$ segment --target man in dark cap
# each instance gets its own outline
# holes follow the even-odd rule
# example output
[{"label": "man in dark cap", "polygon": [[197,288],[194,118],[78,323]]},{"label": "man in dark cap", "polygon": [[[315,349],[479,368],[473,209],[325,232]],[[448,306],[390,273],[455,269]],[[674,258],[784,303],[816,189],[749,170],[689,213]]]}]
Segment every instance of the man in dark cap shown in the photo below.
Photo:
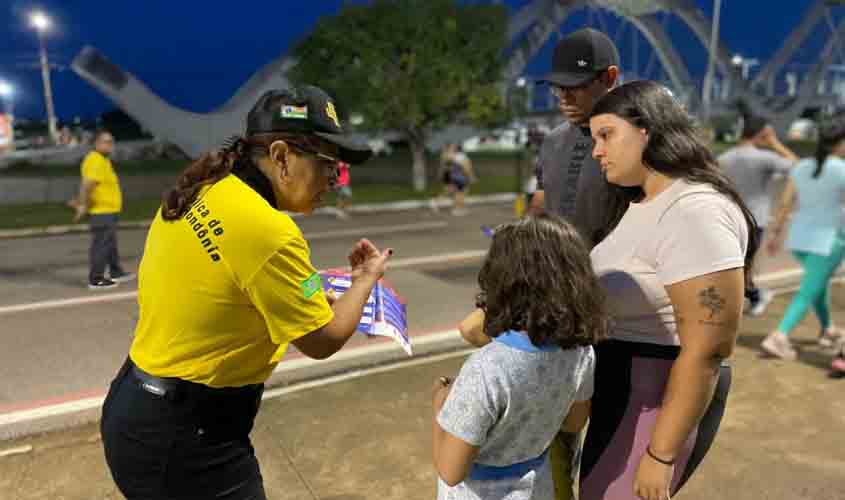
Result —
[{"label": "man in dark cap", "polygon": [[551,71],[539,82],[548,84],[558,101],[559,108],[566,120],[544,139],[536,165],[537,189],[532,200],[531,213],[536,214],[545,212],[565,217],[576,226],[591,248],[606,235],[606,194],[608,187],[598,163],[592,157],[593,142],[588,125],[589,117],[596,102],[615,86],[619,75],[619,55],[614,43],[604,34],[589,27],[572,33],[560,40],[554,51]]},{"label": "man in dark cap", "polygon": [[[743,117],[743,127],[739,143],[718,157],[718,161],[725,173],[734,183],[738,191],[758,222],[758,240],[762,241],[764,231],[770,218],[772,181],[777,174],[786,172],[800,159],[791,150],[782,144],[773,128],[766,119],[749,113]],[[752,281],[745,293],[750,302],[749,315],[758,316],[762,314],[774,296],[772,291],[758,288]]]}]

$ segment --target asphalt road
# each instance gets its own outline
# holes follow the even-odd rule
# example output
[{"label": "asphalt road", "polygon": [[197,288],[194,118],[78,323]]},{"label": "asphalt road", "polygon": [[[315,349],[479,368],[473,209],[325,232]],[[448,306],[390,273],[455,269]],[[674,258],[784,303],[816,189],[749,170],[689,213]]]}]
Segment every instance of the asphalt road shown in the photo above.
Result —
[{"label": "asphalt road", "polygon": [[[0,367],[0,437],[26,431],[2,429],[9,415],[101,396],[128,351],[137,314],[134,282],[106,292],[92,292],[86,289],[88,234],[73,234],[0,240]],[[341,221],[327,215],[296,219],[311,245],[313,264],[322,269],[344,265],[349,248],[361,237],[368,237],[379,247],[393,247],[395,252],[387,279],[408,302],[410,333],[417,353],[421,341],[444,337],[470,309],[474,301],[476,274],[489,240],[480,230],[481,224],[492,225],[514,218],[510,204],[472,206],[469,216],[457,217],[422,210],[372,214]],[[128,270],[135,270],[142,254],[146,230],[120,230],[119,241],[122,258]],[[793,261],[785,256],[760,259],[760,271],[781,280],[794,274]],[[354,363],[337,356],[319,365],[323,372],[351,368]],[[379,341],[359,335],[345,349],[375,344]],[[297,367],[298,354],[293,348],[280,367]],[[402,351],[388,340],[380,348],[397,357]],[[286,384],[294,378],[288,373],[271,381]],[[79,421],[89,421],[96,414],[90,414]],[[302,369],[296,375],[306,378]]]},{"label": "asphalt road", "polygon": [[[88,234],[70,234],[57,236],[0,240],[0,364],[3,368],[0,380],[0,414],[18,409],[95,394],[103,390],[126,355],[137,314],[134,282],[106,292],[92,292],[86,289]],[[470,217],[433,215],[426,211],[399,212],[355,217],[342,222],[328,215],[297,219],[311,246],[313,263],[320,269],[345,265],[348,250],[361,237],[367,237],[380,247],[393,247],[395,252],[387,279],[409,303],[410,334],[416,336],[452,328],[473,305],[476,275],[480,259],[489,242],[480,229],[481,224],[494,224],[513,218],[508,205],[473,207]],[[136,270],[143,248],[146,230],[120,230],[119,237],[121,256],[128,270]]]}]

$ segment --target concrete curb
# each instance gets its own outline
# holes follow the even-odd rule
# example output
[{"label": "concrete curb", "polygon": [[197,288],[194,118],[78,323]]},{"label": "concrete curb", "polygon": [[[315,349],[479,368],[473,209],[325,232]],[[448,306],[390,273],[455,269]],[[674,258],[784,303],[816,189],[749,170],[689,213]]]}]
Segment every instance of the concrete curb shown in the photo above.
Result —
[{"label": "concrete curb", "polygon": [[[320,361],[301,357],[281,362],[265,384],[266,392],[275,389],[290,388],[336,376],[359,372],[376,367],[399,367],[410,361],[420,363],[440,355],[473,349],[462,338],[457,330],[448,330],[439,332],[421,335],[412,339],[414,356],[410,357],[394,342],[385,338],[374,338],[372,344],[354,347],[346,351],[340,351],[329,360]],[[53,406],[74,405],[72,409],[54,412],[47,407],[36,408],[0,415],[0,443],[41,433],[59,431],[96,422],[100,419],[100,410],[105,395],[99,395]],[[16,414],[28,414],[18,419]]]},{"label": "concrete curb", "polygon": [[[369,214],[383,212],[403,211],[421,209],[444,209],[452,206],[452,200],[441,198],[434,200],[404,200],[395,202],[362,204],[354,205],[349,208],[349,212],[355,214]],[[49,236],[88,232],[89,228],[87,224],[74,224],[70,225],[58,225],[6,230],[0,230],[0,239],[5,239]],[[471,196],[466,198],[466,205],[480,205],[513,202],[518,194],[511,192],[486,195]],[[119,227],[123,229],[130,229],[147,228],[151,223],[153,219],[120,222]],[[315,215],[336,215],[337,211],[334,207],[324,207],[315,211]],[[294,218],[300,217],[300,214],[292,214]]]}]

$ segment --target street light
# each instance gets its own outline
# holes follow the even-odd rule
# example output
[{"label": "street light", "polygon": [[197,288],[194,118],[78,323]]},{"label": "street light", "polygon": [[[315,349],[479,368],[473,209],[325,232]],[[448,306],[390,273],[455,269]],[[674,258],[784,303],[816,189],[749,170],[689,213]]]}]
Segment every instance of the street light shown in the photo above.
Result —
[{"label": "street light", "polygon": [[40,50],[40,61],[44,91],[48,122],[48,129],[50,137],[55,144],[58,137],[56,116],[55,115],[47,54],[45,42],[45,33],[51,28],[52,23],[49,17],[44,13],[40,11],[36,11],[31,14],[30,19],[31,26],[37,30]]},{"label": "street light", "polygon": [[741,67],[741,73],[744,80],[748,80],[750,73],[750,68],[759,64],[759,60],[755,58],[744,58],[741,54],[737,54],[732,57],[731,61],[734,66]]},{"label": "street light", "polygon": [[14,90],[11,84],[5,81],[0,80],[0,97],[7,98],[11,97],[14,92]]},{"label": "street light", "polygon": [[13,103],[12,99],[14,92],[14,88],[8,81],[0,80],[0,98],[3,102],[5,115],[0,118],[0,150],[8,150],[14,147],[13,111],[12,109]]}]

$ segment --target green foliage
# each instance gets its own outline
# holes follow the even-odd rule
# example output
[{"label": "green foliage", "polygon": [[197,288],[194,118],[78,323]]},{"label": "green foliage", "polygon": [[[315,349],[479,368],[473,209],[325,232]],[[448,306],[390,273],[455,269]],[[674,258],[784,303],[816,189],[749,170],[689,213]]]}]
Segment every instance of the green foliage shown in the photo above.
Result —
[{"label": "green foliage", "polygon": [[347,5],[336,16],[324,18],[293,51],[298,62],[289,73],[294,82],[315,84],[335,96],[344,114],[359,113],[364,117],[363,127],[372,130],[390,129],[406,131],[417,142],[431,131],[457,121],[468,120],[487,125],[503,112],[504,104],[496,86],[501,79],[502,59],[506,36],[507,12],[502,5],[464,4],[456,0],[375,0],[369,6]]}]

